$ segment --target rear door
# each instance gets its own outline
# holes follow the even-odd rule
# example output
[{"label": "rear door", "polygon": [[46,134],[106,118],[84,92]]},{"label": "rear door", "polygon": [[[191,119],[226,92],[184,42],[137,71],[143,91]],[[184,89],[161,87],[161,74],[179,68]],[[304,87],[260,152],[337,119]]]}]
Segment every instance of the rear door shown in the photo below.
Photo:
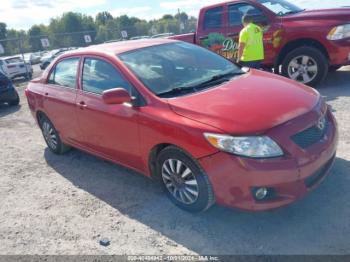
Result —
[{"label": "rear door", "polygon": [[222,5],[220,6],[214,7],[206,10],[202,13],[199,19],[198,27],[196,37],[197,37],[196,42],[204,47],[209,49],[215,52],[219,52],[222,49],[225,38],[227,23],[226,24],[227,18],[227,5]]},{"label": "rear door", "polygon": [[128,104],[119,104],[113,105],[105,104],[102,99],[102,95],[103,91],[115,88],[123,88],[133,95],[134,90],[132,86],[123,76],[117,67],[111,62],[103,58],[95,56],[88,56],[84,58],[80,82],[81,86],[77,98],[78,109],[77,110],[78,122],[83,140],[83,146],[108,158],[134,168],[141,169],[140,162],[138,127],[138,109]]},{"label": "rear door", "polygon": [[80,141],[79,133],[77,129],[76,108],[77,84],[77,74],[79,66],[80,57],[68,57],[70,58],[65,58],[57,62],[55,66],[51,69],[45,89],[44,94],[44,109],[50,120],[51,120],[63,139],[76,143]]}]

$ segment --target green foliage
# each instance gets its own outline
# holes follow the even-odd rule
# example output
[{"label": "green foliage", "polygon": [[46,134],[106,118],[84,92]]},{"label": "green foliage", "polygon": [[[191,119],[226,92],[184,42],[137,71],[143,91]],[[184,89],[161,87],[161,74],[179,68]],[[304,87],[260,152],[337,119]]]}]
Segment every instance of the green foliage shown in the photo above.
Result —
[{"label": "green foliage", "polygon": [[24,52],[34,52],[43,50],[40,39],[44,37],[48,38],[50,43],[49,49],[68,47],[74,47],[86,46],[84,35],[90,35],[93,42],[90,44],[96,44],[105,42],[111,40],[121,39],[121,30],[127,31],[129,38],[136,36],[141,36],[171,32],[175,34],[190,32],[195,30],[197,22],[196,18],[190,17],[184,12],[174,15],[166,14],[161,18],[156,20],[148,21],[125,15],[114,17],[108,12],[101,12],[97,14],[95,18],[80,13],[72,12],[67,12],[58,17],[52,18],[48,25],[33,25],[27,32],[22,30],[8,29],[5,23],[0,23],[0,40],[5,40],[0,42],[5,47],[6,55],[18,54],[21,47]]}]

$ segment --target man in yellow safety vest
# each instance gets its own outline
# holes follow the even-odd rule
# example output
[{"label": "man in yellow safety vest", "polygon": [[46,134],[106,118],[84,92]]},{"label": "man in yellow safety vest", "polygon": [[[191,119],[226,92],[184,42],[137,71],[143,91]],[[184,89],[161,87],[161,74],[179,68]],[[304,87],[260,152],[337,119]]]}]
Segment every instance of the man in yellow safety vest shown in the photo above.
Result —
[{"label": "man in yellow safety vest", "polygon": [[261,69],[261,62],[264,58],[263,32],[262,28],[257,25],[253,23],[253,16],[249,15],[245,15],[242,20],[244,27],[240,33],[239,40],[238,58],[238,62],[243,66],[257,69]]}]

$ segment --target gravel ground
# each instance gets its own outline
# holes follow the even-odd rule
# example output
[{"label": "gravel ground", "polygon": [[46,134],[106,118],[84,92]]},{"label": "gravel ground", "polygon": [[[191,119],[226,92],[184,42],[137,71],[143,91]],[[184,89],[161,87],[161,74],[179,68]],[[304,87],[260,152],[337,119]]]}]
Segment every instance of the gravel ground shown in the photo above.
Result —
[{"label": "gravel ground", "polygon": [[[350,66],[330,75],[327,80],[319,90],[332,106],[340,127],[340,141],[338,155],[331,175],[323,184],[304,199],[290,206],[270,212],[256,213],[247,213],[215,206],[203,214],[190,214],[180,210],[171,204],[156,185],[146,178],[121,167],[76,150],[62,156],[56,156],[47,149],[41,134],[30,113],[23,93],[26,83],[16,83],[22,99],[21,106],[13,108],[0,105],[0,254],[196,254],[350,254],[350,120]],[[109,247],[100,246],[99,241],[104,238],[110,239]]]}]

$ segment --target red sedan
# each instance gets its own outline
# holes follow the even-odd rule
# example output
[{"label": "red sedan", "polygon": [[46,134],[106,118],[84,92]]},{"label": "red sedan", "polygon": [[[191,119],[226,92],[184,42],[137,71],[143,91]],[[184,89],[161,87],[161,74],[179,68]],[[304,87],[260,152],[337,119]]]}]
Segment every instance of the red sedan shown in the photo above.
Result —
[{"label": "red sedan", "polygon": [[326,177],[334,161],[338,139],[336,122],[330,109],[317,91],[282,77],[255,70],[243,70],[224,58],[198,46],[178,41],[160,39],[122,42],[94,46],[64,54],[55,60],[39,79],[32,80],[26,90],[29,106],[41,129],[48,146],[54,153],[61,154],[74,147],[138,171],[160,182],[171,200],[180,207],[189,211],[204,211],[215,203],[247,210],[265,210],[279,207],[296,201],[313,189]]}]

